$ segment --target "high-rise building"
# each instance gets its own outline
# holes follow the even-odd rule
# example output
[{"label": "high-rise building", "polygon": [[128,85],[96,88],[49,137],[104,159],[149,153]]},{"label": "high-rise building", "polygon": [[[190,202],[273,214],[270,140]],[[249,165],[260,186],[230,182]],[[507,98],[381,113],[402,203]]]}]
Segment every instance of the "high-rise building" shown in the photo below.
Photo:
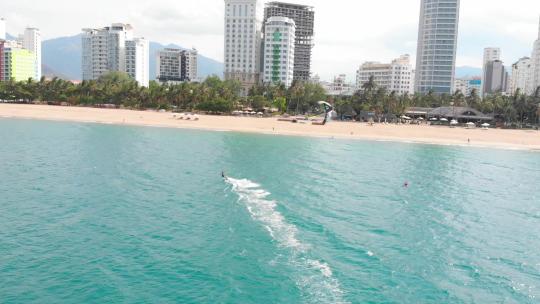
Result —
[{"label": "high-rise building", "polygon": [[190,50],[184,50],[171,48],[167,48],[158,52],[157,59],[157,79],[163,83],[167,83],[188,82],[197,80],[198,76],[197,71],[198,70],[197,65],[198,52],[194,49]]},{"label": "high-rise building", "polygon": [[[26,28],[24,34],[18,36],[17,40],[6,40],[5,25],[5,20],[0,17],[0,80],[5,81],[12,79],[19,81],[25,81],[31,78],[38,81],[41,77],[41,35],[38,28]],[[31,74],[29,70],[33,71]]]},{"label": "high-rise building", "polygon": [[484,95],[499,93],[506,93],[507,89],[508,78],[508,74],[504,65],[503,62],[499,60],[490,61],[486,64],[485,69],[485,79],[483,85],[483,89]]},{"label": "high-rise building", "polygon": [[[483,60],[482,69],[482,82],[485,83],[486,75],[486,67],[488,63],[496,60],[500,60],[501,58],[501,52],[500,48],[494,47],[486,47],[488,48],[484,48]],[[484,93],[483,90],[482,88],[481,95],[485,94]]]},{"label": "high-rise building", "polygon": [[266,4],[264,13],[265,15],[265,21],[272,17],[286,17],[294,20],[296,27],[295,37],[294,80],[308,82],[311,76],[311,59],[313,46],[314,26],[314,9],[310,6],[278,2],[271,2]]},{"label": "high-rise building", "polygon": [[6,23],[4,18],[0,18],[0,40],[6,40]]},{"label": "high-rise building", "polygon": [[97,79],[107,73],[115,71],[120,72],[125,72],[138,82],[142,86],[148,86],[149,76],[149,45],[147,40],[133,37],[133,28],[128,24],[116,23],[108,27],[96,29],[83,29],[82,42],[82,66],[83,80],[92,80]]},{"label": "high-rise building", "polygon": [[181,77],[186,81],[198,81],[198,52],[195,48],[190,50],[184,50],[182,56],[182,60]]},{"label": "high-rise building", "polygon": [[3,43],[2,52],[3,57],[2,64],[2,70],[0,73],[2,76],[2,81],[7,81],[12,79],[15,81],[25,81],[30,78],[34,78],[36,70],[35,69],[36,62],[34,53],[26,49],[18,47],[12,46],[7,46]]},{"label": "high-rise building", "polygon": [[0,40],[0,81],[3,81],[4,79],[3,73],[4,65],[4,48],[5,42],[4,40]]},{"label": "high-rise building", "polygon": [[484,65],[491,61],[500,60],[501,58],[501,52],[500,48],[490,47],[486,48],[484,48],[483,62],[483,66]]},{"label": "high-rise building", "polygon": [[41,79],[42,71],[42,42],[40,30],[36,28],[26,28],[23,36],[22,43],[24,48],[30,51],[34,54],[36,62],[35,67],[35,74],[33,78],[37,80]]},{"label": "high-rise building", "polygon": [[227,80],[231,79],[240,81],[242,87],[241,95],[246,95],[251,87],[258,84],[260,75],[261,21],[259,14],[259,0],[225,0],[225,22],[224,48],[225,52],[224,65],[224,75]]},{"label": "high-rise building", "polygon": [[540,26],[539,24],[539,29],[538,38],[535,42],[533,48],[532,56],[531,59],[532,69],[531,82],[530,86],[531,92],[536,92],[536,91],[540,86]]},{"label": "high-rise building", "polygon": [[149,41],[143,38],[133,38],[135,39],[126,41],[126,73],[131,77],[137,81],[141,86],[148,87],[149,85]]},{"label": "high-rise building", "polygon": [[287,88],[291,86],[293,81],[295,46],[295,34],[296,28],[295,23],[292,19],[285,17],[271,17],[266,20],[265,27],[263,65],[263,82],[269,84],[284,84]]},{"label": "high-rise building", "polygon": [[532,83],[532,63],[530,57],[523,57],[516,62],[512,66],[512,75],[510,83],[510,92],[513,94],[519,89],[522,93],[529,94],[533,93],[531,85]]},{"label": "high-rise building", "polygon": [[438,94],[446,93],[451,94],[454,80],[459,17],[460,0],[421,0],[421,8],[418,39],[415,86],[418,93],[425,94],[431,91]]},{"label": "high-rise building", "polygon": [[410,63],[410,55],[402,55],[400,58],[394,59],[391,63],[387,64],[376,62],[366,62],[360,66],[357,72],[356,79],[356,85],[358,89],[361,89],[363,85],[373,76],[375,83],[380,87],[384,88],[390,92],[394,91],[398,94],[403,94],[407,93],[412,94],[414,93],[414,71]]}]

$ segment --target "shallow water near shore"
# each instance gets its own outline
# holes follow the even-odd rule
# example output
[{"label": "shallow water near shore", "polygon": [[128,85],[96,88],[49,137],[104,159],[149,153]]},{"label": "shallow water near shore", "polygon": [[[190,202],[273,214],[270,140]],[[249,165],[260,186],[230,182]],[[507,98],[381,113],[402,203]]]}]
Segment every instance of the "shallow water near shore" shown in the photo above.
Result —
[{"label": "shallow water near shore", "polygon": [[[141,302],[214,303],[534,303],[540,302],[540,154],[533,152],[383,142],[355,141],[201,131],[7,119],[0,120],[0,303],[137,303]],[[224,181],[220,176],[223,169],[230,178]]]}]

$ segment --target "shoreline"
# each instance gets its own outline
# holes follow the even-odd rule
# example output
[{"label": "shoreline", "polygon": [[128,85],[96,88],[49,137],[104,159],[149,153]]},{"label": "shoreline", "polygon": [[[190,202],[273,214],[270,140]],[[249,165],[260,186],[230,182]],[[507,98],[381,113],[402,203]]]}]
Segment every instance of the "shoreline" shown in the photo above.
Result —
[{"label": "shoreline", "polygon": [[173,119],[172,112],[161,113],[156,111],[144,111],[82,107],[70,107],[39,105],[13,104],[0,104],[0,118],[13,119],[24,119],[121,125],[132,126],[155,127],[243,133],[320,138],[327,138],[420,144],[449,146],[472,147],[511,150],[524,150],[540,152],[540,132],[533,130],[471,129],[442,127],[444,126],[379,124],[371,126],[365,123],[341,122],[332,122],[325,126],[319,126],[308,124],[297,124],[277,121],[277,118],[264,118],[200,115],[200,121],[189,121]]}]

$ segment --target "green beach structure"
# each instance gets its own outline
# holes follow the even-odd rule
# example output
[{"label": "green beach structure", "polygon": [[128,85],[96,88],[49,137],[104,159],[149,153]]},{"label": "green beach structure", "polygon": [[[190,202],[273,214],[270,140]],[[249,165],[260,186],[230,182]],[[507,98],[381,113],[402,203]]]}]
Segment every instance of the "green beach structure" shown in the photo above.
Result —
[{"label": "green beach structure", "polygon": [[22,48],[14,47],[8,47],[3,49],[1,53],[3,57],[2,64],[2,71],[0,74],[2,78],[1,81],[7,81],[11,79],[15,81],[25,81],[31,78],[35,78],[36,72],[36,61],[34,53],[28,50]]},{"label": "green beach structure", "polygon": [[295,33],[296,28],[294,20],[286,17],[272,17],[266,20],[265,27],[264,47],[263,70],[263,82],[266,84],[275,84],[273,85],[283,84],[287,87],[291,87],[294,75]]}]

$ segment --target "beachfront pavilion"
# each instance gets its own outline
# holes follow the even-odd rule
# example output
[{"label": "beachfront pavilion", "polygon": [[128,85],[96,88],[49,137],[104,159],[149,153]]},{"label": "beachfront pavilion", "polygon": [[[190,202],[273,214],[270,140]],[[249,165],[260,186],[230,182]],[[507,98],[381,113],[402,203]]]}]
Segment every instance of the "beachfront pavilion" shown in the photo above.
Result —
[{"label": "beachfront pavilion", "polygon": [[475,123],[490,122],[494,120],[494,117],[483,113],[472,108],[468,107],[441,107],[430,110],[427,114],[427,119],[437,118],[439,121],[441,118],[445,118],[449,120],[456,120],[460,123],[474,122]]},{"label": "beachfront pavilion", "polygon": [[428,113],[433,110],[435,110],[433,108],[419,107],[410,107],[406,109],[405,115],[414,119],[420,118],[421,117],[425,119],[429,118],[428,117]]}]

